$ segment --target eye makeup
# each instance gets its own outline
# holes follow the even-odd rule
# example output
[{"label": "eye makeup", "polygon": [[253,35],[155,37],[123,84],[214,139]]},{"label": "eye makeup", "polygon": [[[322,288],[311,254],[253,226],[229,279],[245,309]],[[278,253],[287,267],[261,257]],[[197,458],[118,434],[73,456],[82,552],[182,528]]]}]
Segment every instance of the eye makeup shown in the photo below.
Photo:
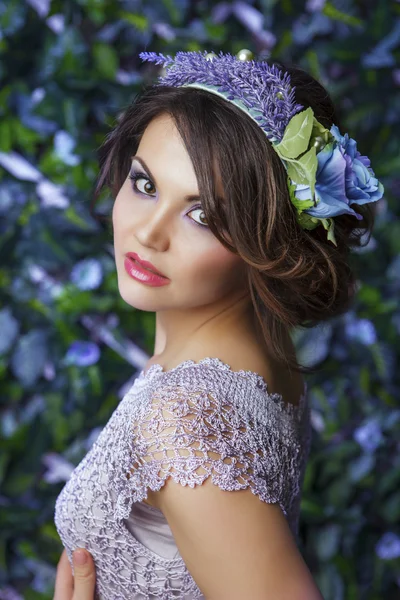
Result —
[{"label": "eye makeup", "polygon": [[153,183],[149,177],[144,172],[140,171],[131,170],[131,171],[128,176],[131,181],[133,182],[132,185],[132,189],[139,194],[144,195],[153,195],[145,192],[141,192],[137,187],[137,181],[141,179],[147,180],[149,182],[155,187]]},{"label": "eye makeup", "polygon": [[[148,197],[155,197],[155,194],[144,192],[138,189],[137,182],[142,179],[150,183],[155,190],[155,186],[150,177],[143,171],[138,170],[131,168],[128,178],[132,181],[131,187],[135,193],[141,196]],[[188,211],[185,216],[187,217],[190,213],[196,210],[204,211],[200,203],[199,205],[195,206]],[[205,228],[209,229],[207,224],[203,224],[193,220],[192,218],[188,217],[190,221],[199,227]]]}]

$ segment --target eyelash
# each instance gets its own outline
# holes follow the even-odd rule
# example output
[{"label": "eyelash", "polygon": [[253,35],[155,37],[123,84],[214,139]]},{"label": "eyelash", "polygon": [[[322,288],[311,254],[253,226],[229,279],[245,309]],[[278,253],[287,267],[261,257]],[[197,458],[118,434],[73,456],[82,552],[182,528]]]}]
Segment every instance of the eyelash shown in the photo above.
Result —
[{"label": "eyelash", "polygon": [[[136,193],[147,196],[151,196],[151,194],[146,194],[137,189],[137,180],[144,179],[150,182],[154,185],[152,181],[147,177],[145,173],[141,172],[129,173],[128,177],[132,182],[132,188]],[[197,222],[192,219],[195,225],[204,228],[208,228],[207,224],[202,224]],[[202,209],[201,204],[192,208],[187,214],[193,211],[198,209]]]}]

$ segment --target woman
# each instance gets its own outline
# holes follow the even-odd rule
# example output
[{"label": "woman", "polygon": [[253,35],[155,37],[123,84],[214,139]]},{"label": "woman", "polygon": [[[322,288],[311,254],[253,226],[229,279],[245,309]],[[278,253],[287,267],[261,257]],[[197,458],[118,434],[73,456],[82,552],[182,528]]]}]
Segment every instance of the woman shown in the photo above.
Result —
[{"label": "woman", "polygon": [[310,411],[303,374],[311,370],[299,366],[290,334],[292,327],[317,323],[346,311],[355,292],[355,277],[347,262],[350,245],[360,245],[361,229],[372,230],[370,203],[380,198],[384,190],[351,139],[340,135],[332,102],[323,87],[309,75],[296,68],[284,72],[274,66],[223,56],[179,52],[174,59],[141,53],[169,67],[161,86],[151,86],[128,108],[102,147],[99,191],[105,182],[115,195],[112,217],[119,292],[126,303],[136,309],[156,312],[155,352],[57,498],[55,522],[70,561],[77,546],[90,551],[96,568],[96,597],[102,600],[117,598],[209,599],[228,600],[279,598],[318,600],[322,597],[299,551],[298,525],[302,484],[311,441]]}]

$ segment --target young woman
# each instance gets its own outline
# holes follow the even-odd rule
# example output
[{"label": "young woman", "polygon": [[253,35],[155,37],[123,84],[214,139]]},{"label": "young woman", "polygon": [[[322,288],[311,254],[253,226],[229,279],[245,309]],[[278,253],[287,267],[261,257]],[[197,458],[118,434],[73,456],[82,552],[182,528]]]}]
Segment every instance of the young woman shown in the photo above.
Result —
[{"label": "young woman", "polygon": [[340,135],[332,101],[322,86],[302,69],[278,67],[221,54],[179,53],[174,59],[142,54],[169,67],[161,85],[149,85],[126,111],[101,148],[101,171],[97,191],[106,183],[115,195],[112,217],[119,294],[133,308],[157,313],[154,353],[57,499],[55,522],[72,565],[72,551],[81,546],[91,552],[96,572],[96,597],[102,600],[117,598],[205,598],[213,600],[267,599],[318,600],[322,597],[299,551],[298,526],[302,484],[311,442],[310,410],[303,375],[311,370],[298,364],[291,334],[292,327],[310,326],[346,311],[355,293],[355,277],[346,261],[351,245],[360,245],[361,234],[372,230],[373,216],[370,205],[384,193],[366,158],[357,153],[354,140]]}]

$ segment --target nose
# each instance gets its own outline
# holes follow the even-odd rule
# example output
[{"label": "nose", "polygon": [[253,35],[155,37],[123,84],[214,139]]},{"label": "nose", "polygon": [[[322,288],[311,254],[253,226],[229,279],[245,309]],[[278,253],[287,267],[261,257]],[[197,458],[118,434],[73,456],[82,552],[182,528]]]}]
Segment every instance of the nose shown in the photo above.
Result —
[{"label": "nose", "polygon": [[174,211],[172,205],[168,208],[166,203],[162,206],[161,200],[153,204],[149,210],[145,212],[136,227],[136,236],[140,243],[145,247],[151,247],[156,248],[160,251],[164,251],[168,248],[174,229]]}]

